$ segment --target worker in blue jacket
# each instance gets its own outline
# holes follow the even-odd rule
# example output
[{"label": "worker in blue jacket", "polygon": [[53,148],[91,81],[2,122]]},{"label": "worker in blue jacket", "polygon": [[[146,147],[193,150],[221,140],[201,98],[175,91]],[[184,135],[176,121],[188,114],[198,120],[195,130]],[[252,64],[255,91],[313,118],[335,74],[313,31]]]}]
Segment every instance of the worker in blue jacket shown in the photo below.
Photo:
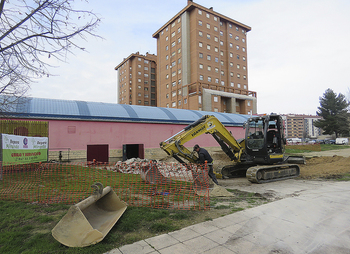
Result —
[{"label": "worker in blue jacket", "polygon": [[196,144],[193,149],[194,152],[195,150],[198,154],[199,159],[199,163],[204,164],[206,160],[209,168],[208,174],[211,179],[212,179],[215,184],[219,185],[215,175],[213,171],[213,160],[212,158],[206,149],[200,147],[198,146],[200,145]]}]

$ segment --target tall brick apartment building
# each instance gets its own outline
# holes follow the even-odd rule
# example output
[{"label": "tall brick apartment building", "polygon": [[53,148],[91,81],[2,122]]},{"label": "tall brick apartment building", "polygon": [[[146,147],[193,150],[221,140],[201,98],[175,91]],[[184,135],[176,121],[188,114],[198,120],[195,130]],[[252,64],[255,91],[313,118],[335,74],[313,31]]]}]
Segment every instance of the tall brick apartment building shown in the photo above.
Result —
[{"label": "tall brick apartment building", "polygon": [[257,114],[256,97],[256,92],[249,91],[248,87],[247,62],[247,46],[246,33],[252,29],[250,27],[216,12],[211,8],[206,8],[189,0],[187,6],[178,13],[152,35],[157,39],[157,107],[163,107],[176,108],[245,114]]},{"label": "tall brick apartment building", "polygon": [[157,97],[156,80],[157,77],[156,72],[156,62],[157,58],[155,54],[150,54],[142,55],[137,52],[134,54],[132,54],[123,60],[115,69],[117,72],[118,100],[119,104],[141,105],[148,106],[158,106],[156,101]]}]

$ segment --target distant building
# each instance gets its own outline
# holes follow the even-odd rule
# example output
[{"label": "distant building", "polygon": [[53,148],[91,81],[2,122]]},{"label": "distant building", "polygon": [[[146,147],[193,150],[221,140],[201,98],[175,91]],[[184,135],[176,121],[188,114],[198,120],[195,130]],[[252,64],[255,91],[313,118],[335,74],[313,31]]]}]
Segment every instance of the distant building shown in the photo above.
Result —
[{"label": "distant building", "polygon": [[156,62],[157,58],[156,55],[146,53],[146,55],[142,55],[137,52],[124,59],[115,69],[117,72],[117,99],[118,103],[123,104],[136,105],[153,106],[157,106],[156,97],[157,99],[157,91],[156,87],[157,77],[156,70],[157,66]]},{"label": "distant building", "polygon": [[257,114],[257,103],[256,92],[248,90],[247,49],[247,42],[246,33],[250,31],[250,27],[214,11],[212,7],[206,8],[189,0],[187,6],[178,13],[152,35],[157,39],[157,106],[162,107],[244,114]]},{"label": "distant building", "polygon": [[314,123],[317,120],[321,118],[322,117],[317,116],[307,115],[303,115],[287,114],[289,115],[285,115],[286,123],[286,137],[289,138],[298,138],[303,139],[308,138],[315,139],[319,136],[321,135],[321,129],[315,126]]}]

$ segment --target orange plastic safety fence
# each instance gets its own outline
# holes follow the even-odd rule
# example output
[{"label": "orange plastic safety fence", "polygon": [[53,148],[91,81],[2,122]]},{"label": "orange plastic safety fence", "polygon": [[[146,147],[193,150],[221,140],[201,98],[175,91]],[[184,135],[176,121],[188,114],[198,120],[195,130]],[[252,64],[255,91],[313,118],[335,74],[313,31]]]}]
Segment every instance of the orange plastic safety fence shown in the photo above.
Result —
[{"label": "orange plastic safety fence", "polygon": [[173,209],[205,210],[210,208],[208,170],[206,165],[202,167],[195,164],[188,165],[154,162],[119,162],[115,164],[83,163],[70,164],[48,163],[35,163],[23,165],[14,164],[8,165],[1,165],[2,171],[2,180],[0,180],[0,199],[44,203],[56,203],[75,204],[91,195],[93,191],[91,185],[99,181],[104,186],[111,186],[118,196],[130,206]]}]

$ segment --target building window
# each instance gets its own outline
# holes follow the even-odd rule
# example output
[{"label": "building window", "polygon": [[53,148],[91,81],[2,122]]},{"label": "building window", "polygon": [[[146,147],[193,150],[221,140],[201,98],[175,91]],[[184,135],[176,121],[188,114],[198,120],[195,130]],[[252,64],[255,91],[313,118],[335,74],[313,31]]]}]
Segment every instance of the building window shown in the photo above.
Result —
[{"label": "building window", "polygon": [[172,107],[176,107],[176,102],[172,102]]},{"label": "building window", "polygon": [[244,53],[246,51],[244,47],[243,46],[242,50]]},{"label": "building window", "polygon": [[224,71],[221,71],[221,75],[224,76]]},{"label": "building window", "polygon": [[240,69],[240,65],[238,63],[237,65],[237,69]]},{"label": "building window", "polygon": [[207,39],[210,39],[211,38],[210,34],[207,34]]},{"label": "building window", "polygon": [[203,64],[199,64],[199,68],[202,69],[203,69]]},{"label": "building window", "polygon": [[207,50],[210,50],[211,48],[211,47],[208,43],[207,45]]},{"label": "building window", "polygon": [[214,26],[214,31],[218,31],[218,27]]},{"label": "building window", "polygon": [[216,96],[213,97],[214,102],[218,102],[218,97]]},{"label": "building window", "polygon": [[233,37],[232,33],[229,33],[229,37],[232,38]]},{"label": "building window", "polygon": [[184,104],[187,104],[187,98],[184,99]]},{"label": "building window", "polygon": [[198,22],[199,26],[202,26],[202,21],[200,19]]},{"label": "building window", "polygon": [[220,36],[223,36],[224,35],[222,30],[221,32],[220,30]]},{"label": "building window", "polygon": [[199,58],[203,58],[203,53],[199,53]]},{"label": "building window", "polygon": [[172,93],[172,97],[175,97],[176,95],[176,91],[173,91]]},{"label": "building window", "polygon": [[245,43],[245,39],[243,38],[242,37],[242,42]]},{"label": "building window", "polygon": [[203,45],[203,43],[201,42],[199,42],[199,47],[202,47]]},{"label": "building window", "polygon": [[176,33],[174,32],[172,32],[171,36],[174,37]]},{"label": "building window", "polygon": [[179,100],[178,103],[179,107],[181,104],[181,100]]},{"label": "building window", "polygon": [[247,103],[248,106],[251,106],[251,102],[249,100]]},{"label": "building window", "polygon": [[207,28],[210,29],[210,24],[207,24]]},{"label": "building window", "polygon": [[214,21],[217,21],[218,20],[216,16],[214,16]]},{"label": "building window", "polygon": [[214,39],[215,42],[218,42],[218,37],[215,36]]},{"label": "building window", "polygon": [[208,76],[208,82],[211,82],[212,80],[210,76]]},{"label": "building window", "polygon": [[218,62],[218,57],[215,57],[215,62]]},{"label": "building window", "polygon": [[236,45],[236,49],[239,50],[239,45]]},{"label": "building window", "polygon": [[203,37],[201,36],[203,36],[203,32],[201,31],[199,31],[199,36]]},{"label": "building window", "polygon": [[223,85],[224,87],[225,83],[224,81],[223,81],[221,81],[221,85]]},{"label": "building window", "polygon": [[203,80],[203,75],[199,75],[199,79],[202,80]]},{"label": "building window", "polygon": [[207,60],[211,61],[209,60],[211,60],[211,56],[209,55],[207,55]]},{"label": "building window", "polygon": [[234,73],[232,72],[230,72],[230,76],[233,77],[234,75]]},{"label": "building window", "polygon": [[231,82],[230,85],[232,87],[234,87],[234,82]]},{"label": "building window", "polygon": [[211,71],[211,66],[209,66],[207,67],[208,71]]},{"label": "building window", "polygon": [[202,10],[198,9],[198,14],[202,15]]},{"label": "building window", "polygon": [[206,17],[209,18],[210,18],[210,14],[208,13],[206,13]]},{"label": "building window", "polygon": [[171,46],[173,47],[177,44],[174,42],[176,41],[172,42]]},{"label": "building window", "polygon": [[219,83],[219,79],[217,77],[215,80],[215,83]]},{"label": "building window", "polygon": [[233,48],[233,44],[231,43],[229,44],[230,48]]},{"label": "building window", "polygon": [[240,74],[237,74],[237,78],[240,78]]}]

